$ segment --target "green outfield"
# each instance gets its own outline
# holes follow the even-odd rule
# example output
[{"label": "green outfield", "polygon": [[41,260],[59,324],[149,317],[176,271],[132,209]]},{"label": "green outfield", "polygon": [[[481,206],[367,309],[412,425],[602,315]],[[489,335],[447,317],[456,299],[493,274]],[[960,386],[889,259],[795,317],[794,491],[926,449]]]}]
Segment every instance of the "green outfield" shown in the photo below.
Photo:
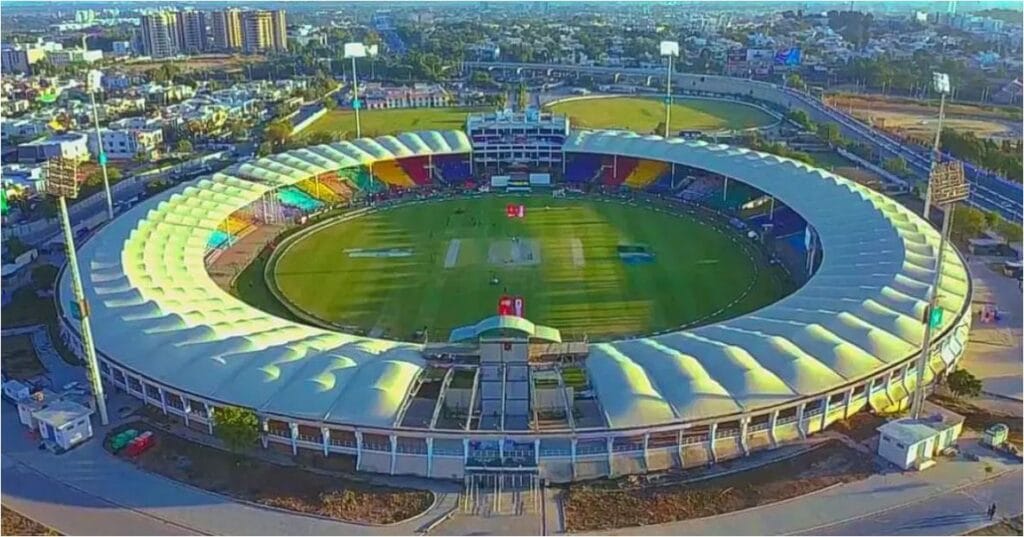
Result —
[{"label": "green outfield", "polygon": [[[574,126],[596,129],[622,129],[643,133],[654,132],[665,119],[664,97],[598,97],[565,101],[548,106],[549,111],[569,116]],[[772,116],[754,107],[735,102],[697,99],[674,98],[671,113],[671,130],[675,132],[686,130],[714,131],[730,129],[743,129],[770,125],[777,122]]]},{"label": "green outfield", "polygon": [[[460,108],[427,108],[405,109],[363,110],[360,115],[362,134],[369,137],[399,134],[399,133],[432,130],[464,130],[466,117],[470,113],[485,111],[490,109],[462,107]],[[328,112],[302,132],[302,136],[308,136],[320,132],[325,132],[355,135],[355,115],[351,109],[335,109]]]},{"label": "green outfield", "polygon": [[[281,253],[271,271],[274,283],[287,301],[327,322],[362,329],[375,336],[405,339],[426,326],[432,340],[446,339],[451,329],[495,314],[500,294],[522,295],[526,303],[525,316],[532,321],[561,329],[564,334],[597,338],[647,333],[701,320],[720,319],[751,311],[778,299],[790,289],[779,271],[751,261],[729,232],[720,231],[691,218],[608,201],[539,197],[492,196],[406,205],[329,225],[302,237]],[[509,219],[504,210],[508,203],[526,204],[525,219]],[[707,317],[724,308],[716,317]]]}]

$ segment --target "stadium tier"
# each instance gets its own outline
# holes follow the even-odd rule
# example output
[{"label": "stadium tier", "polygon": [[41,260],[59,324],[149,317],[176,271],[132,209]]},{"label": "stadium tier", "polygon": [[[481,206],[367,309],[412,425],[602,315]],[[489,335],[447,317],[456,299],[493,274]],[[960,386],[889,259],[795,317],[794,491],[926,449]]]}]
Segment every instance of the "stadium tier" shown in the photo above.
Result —
[{"label": "stadium tier", "polygon": [[391,187],[410,188],[417,186],[416,182],[408,174],[398,161],[393,160],[376,163],[372,168],[372,172],[375,178]]},{"label": "stadium tier", "polygon": [[429,159],[426,157],[412,157],[397,160],[397,162],[416,186],[428,185],[432,182],[429,171]]},{"label": "stadium tier", "polygon": [[310,196],[298,188],[292,186],[283,188],[278,191],[278,198],[283,205],[295,208],[307,213],[315,212],[324,206],[323,204]]},{"label": "stadium tier", "polygon": [[615,157],[610,159],[606,158],[602,181],[605,186],[612,187],[619,187],[633,171],[638,164],[637,159],[625,157]]},{"label": "stadium tier", "polygon": [[438,156],[433,159],[433,163],[436,177],[439,182],[450,184],[459,184],[471,179],[472,175],[470,163],[467,157],[460,155],[452,156]]},{"label": "stadium tier", "polygon": [[[273,195],[299,206],[318,203],[293,185],[324,173],[357,174],[369,166],[376,172],[401,158],[467,154],[471,146],[464,132],[423,132],[307,148],[253,161],[183,184],[144,200],[103,227],[78,251],[101,373],[105,381],[194,428],[213,433],[213,416],[226,404],[251,409],[260,418],[263,442],[325,456],[354,455],[358,470],[457,479],[472,471],[466,461],[492,462],[494,446],[512,446],[517,462],[536,467],[543,478],[561,481],[702,465],[800,439],[867,407],[882,411],[899,408],[916,385],[926,303],[936,271],[943,273],[937,300],[946,313],[938,323],[923,378],[929,383],[961,359],[970,326],[970,280],[963,261],[952,245],[938,267],[938,232],[924,220],[892,199],[827,171],[739,148],[621,133],[574,133],[561,148],[568,157],[566,179],[593,180],[603,159],[616,157],[643,169],[643,178],[657,175],[635,161],[653,161],[708,171],[683,189],[704,196],[722,191],[721,175],[771,196],[805,221],[826,251],[815,273],[795,292],[754,312],[699,327],[597,343],[560,342],[557,330],[511,316],[494,317],[456,331],[468,338],[511,333],[586,353],[573,367],[560,366],[543,379],[527,365],[483,370],[484,356],[474,365],[439,364],[424,345],[356,335],[281,318],[242,302],[217,287],[203,265],[212,230],[222,231],[235,213]],[[80,321],[71,310],[71,277],[65,270],[56,289],[62,336],[76,354],[83,355]],[[563,422],[530,429],[537,388],[545,384],[580,388],[549,398],[565,412]],[[503,412],[517,411],[509,420],[459,420],[441,411],[441,405],[473,405],[474,395]],[[421,388],[436,380],[443,389],[423,419],[414,415]],[[516,384],[520,398],[492,398],[494,388],[479,378],[494,374]]]},{"label": "stadium tier", "polygon": [[603,168],[604,158],[598,155],[578,154],[566,156],[566,162],[565,181],[571,183],[590,183],[600,174]]},{"label": "stadium tier", "polygon": [[643,160],[638,162],[631,172],[626,178],[623,184],[626,186],[637,189],[644,189],[653,183],[660,177],[671,169],[669,165],[663,162],[657,161]]}]

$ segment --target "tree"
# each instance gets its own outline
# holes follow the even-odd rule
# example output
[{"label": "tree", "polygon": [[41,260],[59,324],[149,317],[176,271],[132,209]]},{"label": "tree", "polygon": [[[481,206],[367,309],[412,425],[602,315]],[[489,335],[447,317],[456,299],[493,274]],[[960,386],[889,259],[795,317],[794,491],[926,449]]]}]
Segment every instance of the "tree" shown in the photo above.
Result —
[{"label": "tree", "polygon": [[520,82],[519,87],[518,86],[517,105],[519,112],[525,111],[528,103],[528,95],[525,83]]},{"label": "tree", "polygon": [[56,280],[59,270],[56,266],[48,264],[44,264],[36,267],[32,270],[31,277],[34,287],[41,290],[52,288]]},{"label": "tree", "polygon": [[832,122],[822,122],[817,124],[816,131],[819,138],[826,143],[830,145],[835,145],[841,140],[841,136],[838,125]]},{"label": "tree", "polygon": [[806,84],[800,75],[796,73],[792,73],[787,76],[786,81],[786,85],[795,89],[802,90],[806,90]]},{"label": "tree", "polygon": [[493,82],[489,73],[485,71],[479,70],[472,73],[470,80],[471,85],[480,87],[491,86]]},{"label": "tree", "polygon": [[192,153],[193,149],[193,145],[189,140],[185,139],[180,139],[176,145],[176,149],[178,153]]},{"label": "tree", "polygon": [[336,100],[333,96],[325,96],[322,101],[324,107],[328,110],[333,110],[337,108],[338,104]]},{"label": "tree", "polygon": [[216,436],[222,440],[231,451],[240,452],[253,445],[259,437],[259,420],[254,412],[238,407],[223,407],[216,410],[213,417]]},{"label": "tree", "polygon": [[287,142],[292,133],[292,125],[290,121],[286,119],[279,119],[272,122],[267,126],[266,133],[266,140],[271,143],[272,146],[280,146]]},{"label": "tree", "polygon": [[4,241],[9,253],[12,257],[17,257],[28,251],[31,248],[23,242],[19,237],[12,237]]},{"label": "tree", "polygon": [[318,145],[329,144],[337,142],[338,138],[336,133],[327,131],[319,131],[314,133],[313,133],[306,137],[306,143],[309,145]]},{"label": "tree", "polygon": [[946,384],[952,395],[957,399],[965,397],[971,398],[979,396],[982,388],[982,382],[965,369],[960,368],[946,376]]},{"label": "tree", "polygon": [[[103,172],[101,168],[97,168],[86,177],[84,184],[87,186],[97,186],[103,184]],[[121,180],[123,176],[119,168],[113,167],[108,167],[107,174],[108,182],[112,185]]]},{"label": "tree", "polygon": [[261,157],[266,156],[272,153],[273,148],[270,142],[261,142],[257,148],[256,154]]},{"label": "tree", "polygon": [[883,162],[883,168],[888,171],[898,176],[904,176],[909,173],[909,169],[904,158],[897,156],[896,157],[888,158]]},{"label": "tree", "polygon": [[984,212],[978,209],[963,204],[959,204],[953,214],[950,232],[951,237],[960,241],[965,241],[969,239],[974,238],[982,234],[986,227],[986,220]]},{"label": "tree", "polygon": [[801,127],[806,130],[810,130],[814,128],[814,125],[808,114],[804,110],[798,109],[794,109],[787,113],[786,117]]}]

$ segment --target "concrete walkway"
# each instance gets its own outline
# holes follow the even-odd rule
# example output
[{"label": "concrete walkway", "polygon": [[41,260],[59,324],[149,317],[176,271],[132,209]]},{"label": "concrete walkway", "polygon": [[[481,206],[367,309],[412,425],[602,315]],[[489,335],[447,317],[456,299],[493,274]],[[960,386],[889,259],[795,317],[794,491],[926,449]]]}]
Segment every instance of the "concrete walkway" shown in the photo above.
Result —
[{"label": "concrete walkway", "polygon": [[99,441],[94,440],[60,456],[36,449],[35,441],[29,440],[12,407],[6,405],[2,414],[3,452],[1,456],[3,503],[28,516],[67,534],[248,534],[252,535],[283,534],[292,535],[411,534],[457,504],[457,494],[441,494],[435,506],[422,516],[407,522],[389,526],[371,526],[336,521],[285,512],[242,503],[146,472],[107,453]]},{"label": "concrete walkway", "polygon": [[[718,516],[658,525],[616,530],[605,533],[620,535],[769,535],[807,533],[812,534],[930,534],[961,533],[989,524],[977,516],[993,501],[1004,507],[1003,516],[1014,516],[1021,512],[1023,475],[1021,462],[1004,458],[966,439],[960,443],[963,449],[981,455],[979,463],[961,459],[941,462],[934,467],[919,473],[889,471],[861,481],[827,489],[790,500]],[[929,527],[925,517],[938,511],[950,516]],[[987,465],[992,467],[992,473],[984,471]]]},{"label": "concrete walkway", "polygon": [[974,285],[973,308],[977,312],[983,304],[996,304],[1003,317],[999,323],[983,323],[975,317],[966,354],[962,362],[965,368],[982,380],[984,391],[995,396],[1019,402],[1024,398],[1022,383],[1024,376],[1024,363],[1021,359],[1022,353],[1022,295],[1015,280],[994,271],[988,267],[988,262],[996,259],[976,258],[969,263]]}]

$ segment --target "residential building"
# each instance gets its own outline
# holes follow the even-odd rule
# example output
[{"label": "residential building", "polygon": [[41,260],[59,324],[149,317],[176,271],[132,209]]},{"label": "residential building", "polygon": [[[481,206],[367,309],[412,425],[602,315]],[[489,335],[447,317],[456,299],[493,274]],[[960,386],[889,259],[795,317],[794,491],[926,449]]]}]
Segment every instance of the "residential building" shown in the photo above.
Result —
[{"label": "residential building", "polygon": [[[161,148],[164,140],[161,123],[157,120],[149,120],[139,117],[134,117],[111,122],[108,127],[101,129],[102,149],[112,159],[130,159],[138,155],[149,157]],[[98,156],[99,152],[95,131],[87,131],[89,152],[94,156]]]},{"label": "residential building", "polygon": [[0,138],[4,141],[9,141],[13,139],[32,139],[43,135],[49,132],[45,121],[29,119],[5,119],[0,125]]},{"label": "residential building", "polygon": [[179,33],[179,40],[181,44],[181,51],[187,53],[197,53],[205,51],[208,47],[208,40],[206,16],[205,12],[189,9],[177,12],[177,25]]},{"label": "residential building", "polygon": [[0,51],[0,68],[6,73],[14,72],[27,74],[31,74],[31,65],[42,59],[46,56],[46,51],[41,47],[18,45],[6,46]]},{"label": "residential building", "polygon": [[90,9],[85,10],[77,10],[75,13],[75,23],[88,24],[94,22],[96,15],[95,11]]},{"label": "residential building", "polygon": [[77,48],[75,49],[66,49],[47,53],[47,58],[50,63],[58,68],[76,63],[93,63],[103,59],[103,50],[89,50]]},{"label": "residential building", "polygon": [[140,37],[143,53],[154,58],[172,57],[178,54],[181,48],[179,39],[178,20],[175,13],[163,11],[144,15],[140,19]]},{"label": "residential building", "polygon": [[41,162],[59,156],[83,162],[89,160],[89,154],[87,138],[84,134],[76,133],[63,133],[54,135],[44,139],[37,140],[22,144],[18,146],[18,162],[23,163]]},{"label": "residential building", "polygon": [[123,57],[132,55],[133,49],[130,41],[116,41],[112,43],[112,55],[115,57]]},{"label": "residential building", "polygon": [[210,24],[213,42],[213,48],[217,50],[225,51],[242,49],[242,32],[241,11],[235,7],[221,11],[215,11],[211,13]]},{"label": "residential building", "polygon": [[361,93],[367,109],[408,108],[441,107],[450,105],[452,99],[450,94],[441,86],[436,84],[415,84],[411,87],[385,87],[379,84],[370,83],[361,88]]},{"label": "residential building", "polygon": [[287,40],[285,14],[283,10],[272,11],[260,10],[242,12],[241,18],[242,24],[242,49],[248,53],[258,53],[270,51],[282,51],[287,50]]}]

